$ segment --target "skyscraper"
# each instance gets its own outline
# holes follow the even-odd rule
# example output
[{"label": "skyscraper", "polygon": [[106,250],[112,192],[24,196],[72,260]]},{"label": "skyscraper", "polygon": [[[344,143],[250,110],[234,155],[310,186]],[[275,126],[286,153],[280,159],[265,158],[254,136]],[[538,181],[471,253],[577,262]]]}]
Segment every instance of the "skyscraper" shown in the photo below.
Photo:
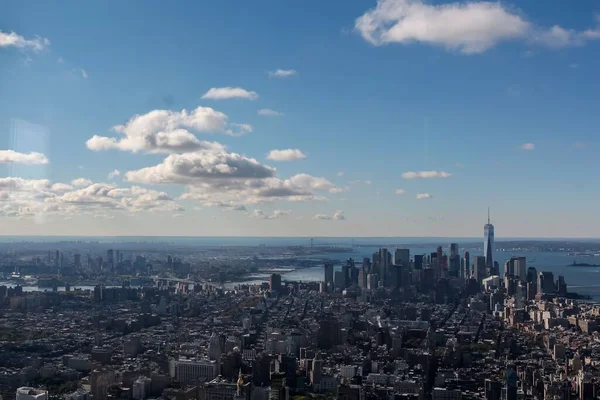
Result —
[{"label": "skyscraper", "polygon": [[394,254],[394,264],[396,265],[400,265],[409,266],[410,262],[410,250],[408,249],[404,249],[396,248]]},{"label": "skyscraper", "polygon": [[538,294],[551,294],[555,293],[555,286],[553,273],[548,271],[543,271],[539,273],[538,278],[537,288]]},{"label": "skyscraper", "polygon": [[467,251],[466,250],[464,254],[465,270],[465,278],[469,278],[472,274],[471,266],[470,261],[470,253]]},{"label": "skyscraper", "polygon": [[325,286],[327,291],[333,291],[334,285],[334,267],[332,263],[325,263],[324,268],[324,280]]},{"label": "skyscraper", "polygon": [[482,280],[487,277],[487,273],[485,263],[485,258],[481,256],[475,256],[473,259],[474,263],[473,264],[473,272],[474,276],[477,281],[477,282],[481,283]]},{"label": "skyscraper", "polygon": [[385,248],[380,248],[379,250],[380,272],[381,276],[381,280],[383,281],[385,286],[389,286],[387,282],[389,278],[390,274],[389,267],[389,262],[390,258],[388,250]]},{"label": "skyscraper", "polygon": [[493,261],[494,241],[494,226],[490,222],[490,218],[489,207],[488,210],[488,221],[484,228],[484,247],[485,267],[491,269],[494,265]]},{"label": "skyscraper", "polygon": [[450,246],[449,270],[449,275],[455,277],[460,276],[460,257],[458,253],[458,244],[456,243],[451,243]]},{"label": "skyscraper", "polygon": [[419,270],[423,269],[423,263],[424,255],[415,255],[414,258],[414,269]]},{"label": "skyscraper", "polygon": [[107,259],[108,267],[112,269],[110,270],[114,269],[114,260],[113,256],[114,254],[112,249],[108,249],[110,250],[107,250]]}]

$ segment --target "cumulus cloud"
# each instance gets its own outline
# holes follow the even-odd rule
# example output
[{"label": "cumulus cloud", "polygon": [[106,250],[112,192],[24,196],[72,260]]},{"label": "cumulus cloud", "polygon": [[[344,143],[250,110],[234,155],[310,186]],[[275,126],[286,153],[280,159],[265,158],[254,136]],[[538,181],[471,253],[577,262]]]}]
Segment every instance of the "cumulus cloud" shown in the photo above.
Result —
[{"label": "cumulus cloud", "polygon": [[600,30],[592,29],[581,32],[565,29],[557,25],[550,28],[537,27],[530,22],[520,13],[498,2],[475,1],[471,2],[458,2],[442,4],[428,4],[421,0],[379,0],[375,7],[356,19],[355,28],[362,37],[373,45],[421,43],[440,46],[466,54],[482,53],[500,43],[517,40],[549,47],[562,47],[582,44],[586,41],[600,38]]},{"label": "cumulus cloud", "polygon": [[395,192],[396,195],[401,195],[405,194],[405,190],[403,189],[396,189]]},{"label": "cumulus cloud", "polygon": [[0,30],[0,48],[14,47],[21,49],[29,49],[35,51],[40,51],[51,44],[47,38],[37,37],[33,39],[26,39],[22,36],[14,32],[6,33]]},{"label": "cumulus cloud", "polygon": [[344,176],[344,172],[341,171],[337,173],[337,176],[340,177]]},{"label": "cumulus cloud", "polygon": [[255,209],[249,214],[248,214],[251,218],[262,219],[277,219],[285,216],[289,216],[292,212],[288,210],[281,210],[277,209],[272,212],[274,213],[268,214],[263,211],[259,209]]},{"label": "cumulus cloud", "polygon": [[49,161],[47,157],[44,154],[37,152],[22,153],[11,150],[0,150],[0,164],[9,163],[34,164],[47,164]]},{"label": "cumulus cloud", "polygon": [[224,87],[220,88],[212,88],[207,91],[202,97],[204,99],[217,100],[221,100],[239,98],[243,99],[256,100],[259,96],[256,92],[247,90],[239,87]]},{"label": "cumulus cloud", "polygon": [[403,179],[421,179],[442,178],[448,178],[452,176],[452,174],[447,172],[441,171],[437,171],[431,170],[433,171],[412,171],[406,172],[401,175]]},{"label": "cumulus cloud", "polygon": [[284,180],[273,177],[262,179],[221,179],[209,180],[198,179],[192,184],[188,185],[186,193],[181,195],[181,199],[201,201],[205,206],[213,206],[216,199],[227,204],[256,204],[282,200],[289,201],[325,200],[318,192],[326,191],[331,192],[335,187],[332,183],[323,178],[314,177],[307,174],[298,174]]},{"label": "cumulus cloud", "polygon": [[73,186],[68,184],[60,183],[56,183],[51,186],[51,191],[58,193],[59,192],[65,192],[71,190],[73,190]]},{"label": "cumulus cloud", "polygon": [[53,184],[48,180],[32,180],[11,177],[9,178],[0,178],[0,215],[15,217],[39,216],[45,214],[71,216],[83,214],[92,215],[99,215],[105,218],[113,218],[109,212],[122,211],[130,213],[145,212],[175,212],[184,209],[165,193],[136,186],[124,188],[102,183],[94,183],[84,180],[78,180],[79,187],[74,189],[72,185],[58,182]]},{"label": "cumulus cloud", "polygon": [[298,160],[306,158],[306,156],[301,150],[297,149],[283,149],[281,150],[272,150],[267,154],[267,159],[275,161],[291,161]]},{"label": "cumulus cloud", "polygon": [[521,150],[530,151],[535,149],[535,144],[533,143],[525,143],[519,146],[519,147]]},{"label": "cumulus cloud", "polygon": [[336,210],[333,215],[322,214],[318,214],[313,217],[314,219],[319,220],[344,220],[346,219],[343,211],[341,210]]},{"label": "cumulus cloud", "polygon": [[231,136],[241,136],[247,133],[249,133],[253,131],[252,125],[246,124],[232,123],[228,125],[231,127],[227,129],[224,132],[224,133]]},{"label": "cumulus cloud", "polygon": [[297,71],[293,69],[287,69],[289,70],[281,69],[277,69],[277,70],[268,72],[269,77],[281,78],[285,78],[293,76],[297,74]]},{"label": "cumulus cloud", "polygon": [[71,185],[72,185],[76,187],[88,186],[92,184],[93,183],[91,180],[83,178],[78,178],[71,181]]},{"label": "cumulus cloud", "polygon": [[108,179],[113,179],[121,175],[121,172],[117,169],[115,169],[108,174]]},{"label": "cumulus cloud", "polygon": [[265,108],[257,111],[257,114],[261,116],[273,117],[284,116],[284,114],[275,110]]},{"label": "cumulus cloud", "polygon": [[219,143],[200,140],[189,130],[199,133],[217,132],[232,135],[239,135],[252,131],[252,127],[247,124],[228,123],[228,118],[225,114],[208,107],[199,107],[190,111],[184,109],[180,111],[162,110],[154,110],[144,114],[134,116],[124,124],[113,127],[114,131],[122,135],[120,138],[95,135],[85,143],[90,150],[98,151],[114,149],[133,152],[162,153],[181,153],[202,150],[223,150],[224,146]]},{"label": "cumulus cloud", "polygon": [[336,210],[332,217],[333,220],[344,220],[346,219],[343,211],[341,210]]},{"label": "cumulus cloud", "polygon": [[208,151],[204,150],[192,153],[178,154],[171,154],[160,164],[155,166],[127,172],[125,176],[126,180],[135,182],[151,184],[175,183],[186,184],[213,179],[259,179],[273,177],[276,171],[272,168],[261,164],[256,160],[234,153]]},{"label": "cumulus cloud", "polygon": [[425,199],[429,199],[432,198],[432,195],[428,193],[420,193],[416,195],[416,199],[421,200]]}]

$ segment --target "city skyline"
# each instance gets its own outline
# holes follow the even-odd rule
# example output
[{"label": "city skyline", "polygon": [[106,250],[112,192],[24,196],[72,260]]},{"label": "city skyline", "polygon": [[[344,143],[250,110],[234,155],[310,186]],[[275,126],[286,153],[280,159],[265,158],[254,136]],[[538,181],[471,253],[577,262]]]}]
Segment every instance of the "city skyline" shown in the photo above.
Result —
[{"label": "city skyline", "polygon": [[523,3],[451,2],[430,3],[419,0],[375,0],[338,5],[309,2],[301,10],[261,1],[232,8],[222,4],[175,6],[144,2],[142,16],[137,3],[118,4],[117,9],[99,1],[62,7],[44,3],[31,8],[27,2],[12,2],[0,19],[0,90],[11,95],[0,97],[0,231],[3,235],[351,237],[480,237],[486,208],[490,206],[504,238],[597,238],[600,219],[594,200],[600,191],[594,184],[597,148],[596,71],[600,69],[600,9],[593,0],[574,3],[568,16],[560,12],[562,3],[553,0],[554,7]]}]

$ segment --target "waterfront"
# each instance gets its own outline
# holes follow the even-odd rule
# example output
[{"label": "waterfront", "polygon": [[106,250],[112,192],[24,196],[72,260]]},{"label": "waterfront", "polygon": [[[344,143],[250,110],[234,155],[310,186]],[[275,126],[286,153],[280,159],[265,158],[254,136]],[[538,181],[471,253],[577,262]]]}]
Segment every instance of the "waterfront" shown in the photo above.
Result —
[{"label": "waterfront", "polygon": [[[567,253],[555,252],[523,252],[515,253],[496,251],[493,258],[500,264],[501,273],[503,273],[503,264],[512,256],[527,256],[528,266],[535,267],[537,271],[551,271],[554,275],[555,279],[560,275],[564,276],[570,291],[583,295],[589,295],[595,300],[600,300],[600,268],[588,267],[571,267],[567,265],[573,262],[573,257]],[[361,263],[364,257],[371,257],[373,252],[377,251],[378,247],[362,246],[355,248],[352,252],[332,254],[323,254],[322,258],[329,258],[335,263],[336,269],[340,268],[342,263],[349,258],[353,258],[357,263]],[[319,267],[310,268],[298,269],[282,274],[282,279],[290,281],[323,281],[323,268]],[[250,284],[258,284],[268,281],[269,274],[255,274],[253,280],[242,282],[229,282],[224,286],[231,287],[241,283]],[[413,247],[409,246],[411,257],[415,254],[428,254],[436,250],[436,246],[425,246]],[[480,250],[467,249],[472,257],[483,254]],[[458,253],[463,254],[466,249],[460,248]],[[395,250],[390,247],[390,251]]]}]

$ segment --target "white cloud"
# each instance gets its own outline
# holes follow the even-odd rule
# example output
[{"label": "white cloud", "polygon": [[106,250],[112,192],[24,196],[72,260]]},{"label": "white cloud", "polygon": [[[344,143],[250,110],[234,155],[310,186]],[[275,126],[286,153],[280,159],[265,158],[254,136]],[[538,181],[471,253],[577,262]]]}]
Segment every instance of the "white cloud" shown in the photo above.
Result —
[{"label": "white cloud", "polygon": [[519,147],[521,150],[530,151],[535,149],[535,144],[533,143],[525,143],[519,146]]},{"label": "white cloud", "polygon": [[344,176],[344,172],[341,171],[337,173],[337,176],[340,177]]},{"label": "white cloud", "polygon": [[392,43],[421,43],[442,46],[447,49],[467,54],[481,53],[503,42],[518,40],[553,48],[584,44],[585,40],[600,39],[600,30],[595,29],[582,32],[568,30],[556,25],[548,29],[533,25],[519,12],[508,8],[499,2],[474,1],[470,2],[458,2],[433,5],[420,0],[379,0],[376,7],[366,12],[355,21],[355,28],[363,38],[374,45],[382,45]]},{"label": "white cloud", "polygon": [[573,145],[574,148],[579,149],[585,149],[587,146],[586,142],[576,141]]},{"label": "white cloud", "polygon": [[274,218],[278,218],[291,215],[291,211],[289,210],[285,210],[277,209],[273,211],[272,217]]},{"label": "white cloud", "polygon": [[284,114],[280,112],[271,109],[265,108],[257,111],[257,114],[261,116],[267,116],[271,117],[284,116]]},{"label": "white cloud", "polygon": [[0,48],[11,47],[22,49],[30,49],[36,51],[41,51],[46,47],[50,45],[50,41],[45,38],[37,37],[33,39],[26,39],[14,32],[8,33],[2,32],[0,29]]},{"label": "white cloud", "polygon": [[329,193],[335,194],[342,193],[349,191],[349,188],[336,187],[332,187],[334,188],[329,189]]},{"label": "white cloud", "polygon": [[82,78],[87,79],[88,79],[88,74],[84,69],[80,69],[80,73],[82,77]]},{"label": "white cloud", "polygon": [[0,164],[9,163],[34,164],[47,164],[49,161],[47,157],[44,154],[37,152],[22,153],[11,150],[0,150]]},{"label": "white cloud", "polygon": [[281,150],[272,150],[267,154],[267,159],[275,161],[291,161],[298,160],[306,158],[306,156],[301,150],[297,149],[283,149]]},{"label": "white cloud", "polygon": [[290,77],[296,75],[297,71],[293,69],[287,69],[289,70],[281,69],[276,69],[278,70],[268,72],[269,77],[284,78]]},{"label": "white cloud", "polygon": [[112,130],[124,136],[120,138],[99,136],[95,135],[85,143],[90,150],[98,151],[116,149],[124,151],[137,152],[141,151],[151,153],[179,153],[210,149],[215,150],[223,150],[224,146],[219,143],[199,140],[190,130],[200,133],[217,132],[233,135],[243,134],[251,131],[252,127],[247,124],[227,123],[227,115],[208,107],[198,107],[191,111],[184,109],[180,111],[160,110],[154,110],[142,115],[136,115],[124,124],[115,126]]},{"label": "white cloud", "polygon": [[176,213],[171,216],[174,218],[179,218],[183,216],[183,214]]},{"label": "white cloud", "polygon": [[346,219],[343,211],[341,210],[336,210],[332,217],[333,220],[344,220]]},{"label": "white cloud", "polygon": [[259,209],[255,209],[249,214],[248,215],[253,218],[260,219],[277,219],[282,217],[291,215],[291,211],[287,210],[274,210],[272,214],[267,214],[261,210]]},{"label": "white cloud", "polygon": [[335,187],[332,183],[323,178],[319,178],[304,174],[299,174],[283,180],[274,177],[261,179],[218,179],[208,180],[198,179],[188,186],[185,194],[181,195],[181,199],[192,200],[197,200],[206,206],[214,206],[216,202],[228,204],[256,204],[283,200],[288,201],[297,201],[320,200],[325,198],[315,193],[325,191],[331,192]]},{"label": "white cloud", "polygon": [[372,185],[372,181],[370,180],[354,180],[349,182],[350,185],[363,184],[368,185]]},{"label": "white cloud", "polygon": [[108,174],[108,179],[113,179],[121,175],[121,172],[119,170],[115,169]]},{"label": "white cloud", "polygon": [[256,92],[247,90],[239,87],[223,87],[221,88],[212,88],[207,91],[202,97],[204,99],[217,100],[221,100],[237,98],[255,100],[260,96]]},{"label": "white cloud", "polygon": [[56,192],[65,192],[71,190],[73,190],[73,186],[68,184],[60,183],[56,183],[51,186],[51,191]]},{"label": "white cloud", "polygon": [[59,64],[63,64],[64,63],[64,59],[62,57],[58,57],[57,59],[57,63]]},{"label": "white cloud", "polygon": [[442,178],[448,178],[452,176],[452,174],[447,172],[441,171],[437,171],[431,170],[433,171],[411,171],[403,173],[401,177],[405,179],[421,179]]},{"label": "white cloud", "polygon": [[129,181],[151,184],[173,183],[189,184],[194,182],[215,179],[259,179],[273,177],[276,172],[273,168],[261,165],[257,160],[234,153],[220,152],[204,150],[193,153],[177,154],[171,154],[160,164],[152,167],[148,167],[135,171],[126,172],[125,178]]},{"label": "white cloud", "polygon": [[395,192],[396,195],[401,195],[405,194],[405,190],[403,189],[396,189]]},{"label": "white cloud", "polygon": [[343,211],[341,210],[336,210],[332,216],[325,214],[318,214],[313,217],[313,219],[320,220],[344,220],[346,219]]},{"label": "white cloud", "polygon": [[229,128],[224,131],[225,134],[232,136],[241,136],[247,133],[251,133],[253,130],[252,126],[248,124],[230,123],[229,126],[234,128],[236,129],[233,129]]},{"label": "white cloud", "polygon": [[98,183],[94,183],[84,180],[75,180],[80,187],[75,189],[70,185],[62,183],[51,184],[49,180],[29,180],[21,178],[0,178],[0,216],[27,217],[33,216],[37,218],[43,215],[62,215],[71,217],[78,214],[99,215],[105,218],[111,218],[115,216],[107,213],[114,211],[122,211],[130,213],[143,212],[170,212],[179,211],[183,208],[165,193],[134,186],[127,188],[120,188],[113,185]]},{"label": "white cloud", "polygon": [[428,193],[420,193],[416,195],[416,199],[421,200],[425,199],[429,199],[432,198],[432,195]]},{"label": "white cloud", "polygon": [[88,186],[92,184],[93,183],[91,180],[83,178],[78,178],[71,181],[71,185],[72,185],[76,187]]}]

